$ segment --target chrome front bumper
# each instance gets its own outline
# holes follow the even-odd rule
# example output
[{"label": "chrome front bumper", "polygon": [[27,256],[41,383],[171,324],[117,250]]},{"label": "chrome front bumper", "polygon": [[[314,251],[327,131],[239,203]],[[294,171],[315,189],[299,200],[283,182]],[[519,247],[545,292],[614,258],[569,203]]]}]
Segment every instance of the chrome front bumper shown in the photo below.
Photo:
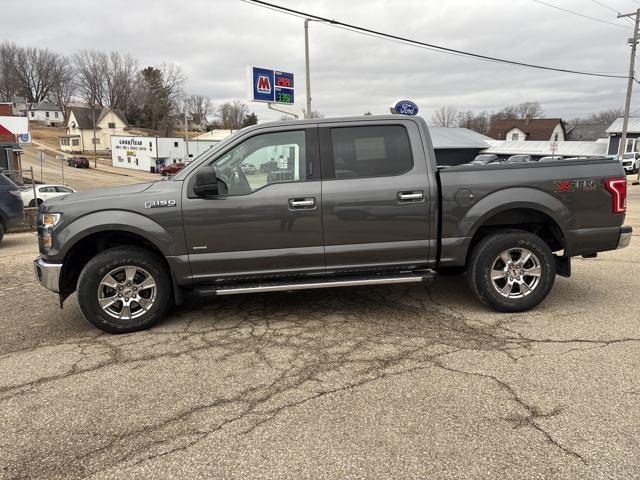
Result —
[{"label": "chrome front bumper", "polygon": [[620,235],[618,244],[617,249],[619,249],[624,248],[628,246],[631,240],[632,234],[632,227],[630,226],[622,226],[620,229]]},{"label": "chrome front bumper", "polygon": [[59,264],[48,263],[39,257],[34,260],[34,266],[36,277],[42,286],[56,293],[59,293],[59,282],[61,270],[63,265]]}]

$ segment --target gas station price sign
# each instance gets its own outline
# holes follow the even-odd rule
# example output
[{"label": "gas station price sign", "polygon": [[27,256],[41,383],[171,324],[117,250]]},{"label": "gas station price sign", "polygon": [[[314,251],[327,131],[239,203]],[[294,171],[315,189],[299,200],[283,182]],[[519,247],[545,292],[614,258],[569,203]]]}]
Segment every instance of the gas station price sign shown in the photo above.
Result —
[{"label": "gas station price sign", "polygon": [[249,67],[249,77],[251,82],[250,99],[253,101],[284,104],[293,104],[295,100],[294,93],[294,77],[293,73],[283,72],[274,70],[255,67]]}]

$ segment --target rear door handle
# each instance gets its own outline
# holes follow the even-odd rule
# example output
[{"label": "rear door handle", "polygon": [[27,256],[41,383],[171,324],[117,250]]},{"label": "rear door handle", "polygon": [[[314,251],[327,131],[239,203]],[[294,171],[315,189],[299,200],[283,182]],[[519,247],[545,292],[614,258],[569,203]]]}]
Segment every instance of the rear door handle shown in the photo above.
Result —
[{"label": "rear door handle", "polygon": [[398,195],[398,199],[403,202],[420,201],[424,199],[424,195],[422,191],[417,191],[415,192],[399,192]]},{"label": "rear door handle", "polygon": [[290,209],[311,209],[315,208],[315,198],[297,198],[295,199],[289,199],[289,205]]}]

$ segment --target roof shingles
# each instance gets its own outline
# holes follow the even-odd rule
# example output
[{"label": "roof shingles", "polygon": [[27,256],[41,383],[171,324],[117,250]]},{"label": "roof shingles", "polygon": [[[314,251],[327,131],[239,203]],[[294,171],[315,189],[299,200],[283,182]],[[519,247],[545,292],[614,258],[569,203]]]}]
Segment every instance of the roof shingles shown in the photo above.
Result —
[{"label": "roof shingles", "polygon": [[497,140],[506,140],[506,134],[514,128],[518,128],[526,134],[526,140],[549,141],[555,128],[560,124],[564,131],[564,124],[560,118],[546,118],[542,119],[504,119],[494,120],[487,134],[490,137]]}]

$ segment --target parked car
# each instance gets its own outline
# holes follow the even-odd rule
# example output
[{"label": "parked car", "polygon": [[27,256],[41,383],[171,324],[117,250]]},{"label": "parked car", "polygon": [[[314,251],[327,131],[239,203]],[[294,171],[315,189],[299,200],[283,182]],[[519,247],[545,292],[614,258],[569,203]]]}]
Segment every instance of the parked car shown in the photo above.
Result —
[{"label": "parked car", "polygon": [[506,161],[506,163],[521,163],[530,162],[531,160],[531,156],[529,155],[511,155]]},{"label": "parked car", "polygon": [[[620,163],[598,158],[558,163],[498,164],[485,170],[466,164],[438,170],[427,123],[419,117],[393,115],[262,124],[239,130],[220,147],[200,156],[170,180],[78,193],[63,199],[51,199],[41,206],[38,228],[40,257],[35,260],[36,275],[42,285],[59,294],[61,304],[77,289],[80,308],[89,322],[104,331],[122,333],[148,328],[161,319],[172,305],[181,303],[185,291],[211,297],[248,293],[431,281],[437,273],[453,273],[467,270],[467,280],[480,301],[500,312],[521,312],[535,307],[550,293],[557,275],[568,277],[571,273],[571,257],[627,247],[633,229],[625,224],[627,181]],[[286,183],[248,182],[241,165],[252,159],[286,149],[289,154]]]},{"label": "parked car", "polygon": [[180,162],[178,163],[174,163],[164,166],[160,168],[159,172],[162,176],[173,175],[177,173],[182,170],[185,166],[185,163]]},{"label": "parked car", "polygon": [[254,165],[250,164],[245,164],[247,165],[242,165],[242,168],[245,174],[249,175],[253,175],[257,174],[257,169]]},{"label": "parked car", "polygon": [[640,170],[640,154],[636,152],[631,152],[623,154],[621,162],[626,174],[637,174]]},{"label": "parked car", "polygon": [[563,157],[561,156],[544,156],[539,159],[539,161],[543,162],[544,161],[556,161],[563,160]]},{"label": "parked car", "polygon": [[470,162],[470,164],[477,165],[485,165],[491,163],[495,163],[499,162],[497,155],[491,154],[480,154],[475,157],[473,161]]},{"label": "parked car", "polygon": [[24,186],[20,188],[20,194],[24,204],[30,207],[40,206],[43,202],[52,198],[67,194],[77,192],[73,189],[63,185],[50,185],[35,185],[35,200],[34,197],[34,186]]},{"label": "parked car", "polygon": [[0,242],[1,242],[7,230],[21,223],[24,218],[24,208],[23,203],[18,186],[8,177],[0,172]]},{"label": "parked car", "polygon": [[279,169],[278,164],[278,162],[274,160],[270,160],[270,161],[264,163],[260,165],[260,171],[263,173],[271,173],[276,171]]},{"label": "parked car", "polygon": [[86,157],[72,157],[67,159],[68,166],[76,168],[90,168],[89,159]]}]

